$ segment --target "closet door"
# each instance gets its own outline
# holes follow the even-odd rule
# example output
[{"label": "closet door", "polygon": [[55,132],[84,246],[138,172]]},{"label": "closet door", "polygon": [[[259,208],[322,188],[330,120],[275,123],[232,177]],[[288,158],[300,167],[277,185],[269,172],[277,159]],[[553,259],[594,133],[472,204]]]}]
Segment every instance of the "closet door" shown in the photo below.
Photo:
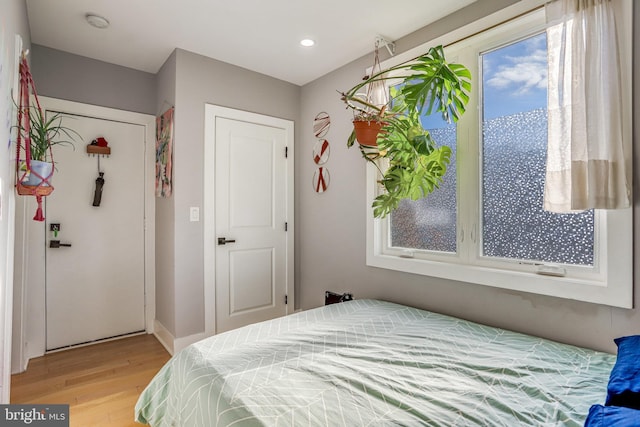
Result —
[{"label": "closet door", "polygon": [[206,234],[205,247],[214,249],[205,253],[205,264],[216,267],[205,272],[210,281],[209,271],[214,270],[215,284],[215,334],[253,323],[285,315],[293,309],[293,123],[286,120],[235,110],[210,106],[207,119],[214,130],[208,143],[213,150],[211,181],[205,184],[207,206],[215,199],[213,206],[205,219],[214,235]]}]

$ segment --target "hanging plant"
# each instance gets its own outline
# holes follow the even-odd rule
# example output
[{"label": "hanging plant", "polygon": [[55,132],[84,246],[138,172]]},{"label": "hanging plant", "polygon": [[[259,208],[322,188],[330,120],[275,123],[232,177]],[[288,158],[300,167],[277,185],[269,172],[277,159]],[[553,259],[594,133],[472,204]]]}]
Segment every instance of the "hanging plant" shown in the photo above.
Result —
[{"label": "hanging plant", "polygon": [[62,114],[57,112],[46,117],[39,108],[31,108],[29,116],[30,124],[30,128],[28,133],[30,144],[30,156],[31,160],[46,162],[52,162],[51,148],[56,145],[61,145],[74,147],[75,138],[83,139],[76,131],[68,127],[62,125]]},{"label": "hanging plant", "polygon": [[[426,196],[439,187],[450,161],[451,149],[445,146],[438,147],[431,135],[422,125],[421,116],[439,112],[446,122],[456,122],[465,111],[471,88],[471,75],[467,68],[460,64],[446,62],[442,45],[430,49],[425,55],[378,72],[372,72],[371,76],[346,92],[341,92],[341,98],[355,115],[366,116],[368,121],[381,123],[381,128],[376,139],[378,151],[374,153],[359,146],[365,159],[374,163],[382,175],[380,182],[384,190],[373,202],[374,216],[381,219],[397,208],[401,200],[406,198],[417,200]],[[390,82],[396,83],[390,90],[390,101],[384,105],[377,105],[369,98],[359,95],[362,88],[382,85],[385,89]],[[347,146],[351,148],[358,139],[354,130],[347,140]],[[383,171],[377,162],[381,158],[387,159],[388,167]]]},{"label": "hanging plant", "polygon": [[353,121],[354,129],[354,137],[362,146],[371,147],[377,147],[377,140],[384,123],[378,120],[374,117],[373,119],[368,118],[356,120]]},{"label": "hanging plant", "polygon": [[[369,148],[377,148],[377,138],[385,125],[384,118],[384,112],[389,102],[389,98],[386,86],[382,80],[376,80],[366,79],[362,84],[355,87],[350,92],[350,99],[358,102],[347,103],[353,112],[353,121],[354,129],[347,144],[350,148],[357,140],[365,157],[372,154],[372,150],[364,151],[362,147]],[[377,39],[375,44],[374,53],[374,60],[371,73],[374,75],[382,72],[379,59],[379,47],[380,39]],[[362,93],[361,90],[366,88],[366,92]]]},{"label": "hanging plant", "polygon": [[[23,52],[20,63],[20,84],[19,102],[17,109],[16,167],[16,188],[19,195],[30,195],[36,197],[38,206],[34,220],[39,221],[44,221],[42,209],[42,197],[49,195],[53,190],[51,179],[53,175],[53,157],[52,146],[58,144],[73,146],[73,141],[76,136],[82,139],[76,131],[62,125],[62,118],[60,113],[56,113],[47,118],[44,114],[38,100],[33,79],[26,58],[26,53]],[[30,99],[33,94],[33,105]]]}]

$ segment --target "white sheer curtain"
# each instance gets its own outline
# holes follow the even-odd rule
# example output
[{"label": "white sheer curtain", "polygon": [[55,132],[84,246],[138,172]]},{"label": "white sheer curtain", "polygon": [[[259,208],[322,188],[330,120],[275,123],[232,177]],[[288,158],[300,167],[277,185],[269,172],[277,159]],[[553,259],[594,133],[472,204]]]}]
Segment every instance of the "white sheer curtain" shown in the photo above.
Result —
[{"label": "white sheer curtain", "polygon": [[626,208],[631,205],[631,171],[626,167],[625,156],[632,155],[624,149],[622,125],[621,75],[614,14],[610,0],[557,0],[547,5],[547,37],[549,61],[548,88],[548,153],[544,200],[544,209],[555,212],[567,212],[592,208],[603,209],[615,209]]}]

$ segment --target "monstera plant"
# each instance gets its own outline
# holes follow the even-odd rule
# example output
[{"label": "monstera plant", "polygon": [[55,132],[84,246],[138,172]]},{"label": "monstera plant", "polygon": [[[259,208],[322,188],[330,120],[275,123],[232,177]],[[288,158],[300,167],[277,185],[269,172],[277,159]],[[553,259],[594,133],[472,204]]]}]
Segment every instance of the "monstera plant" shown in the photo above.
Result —
[{"label": "monstera plant", "polygon": [[[425,55],[375,73],[349,90],[341,93],[341,98],[354,113],[354,127],[364,122],[380,127],[374,143],[361,141],[355,129],[348,138],[347,146],[351,147],[357,141],[364,158],[374,163],[382,175],[380,180],[383,190],[375,199],[372,206],[375,218],[383,218],[397,208],[401,200],[408,198],[414,200],[425,197],[439,187],[451,158],[451,149],[446,146],[438,146],[430,134],[423,126],[421,118],[426,115],[441,114],[444,120],[456,122],[465,111],[471,88],[471,74],[464,65],[446,62],[442,45],[430,49]],[[366,96],[361,95],[363,88],[382,84],[390,89],[390,101],[384,105],[375,104]]]}]

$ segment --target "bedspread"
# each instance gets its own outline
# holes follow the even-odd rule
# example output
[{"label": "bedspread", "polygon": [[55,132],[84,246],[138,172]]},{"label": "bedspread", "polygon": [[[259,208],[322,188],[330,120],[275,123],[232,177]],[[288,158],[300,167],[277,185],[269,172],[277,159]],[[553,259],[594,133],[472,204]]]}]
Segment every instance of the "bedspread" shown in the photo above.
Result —
[{"label": "bedspread", "polygon": [[306,311],[216,335],[188,347],[177,354],[166,364],[142,393],[136,406],[136,420],[155,426],[211,427],[216,426],[426,426],[582,426],[591,405],[604,400],[609,372],[615,362],[615,356],[478,324],[418,309],[376,300],[355,300]]}]

